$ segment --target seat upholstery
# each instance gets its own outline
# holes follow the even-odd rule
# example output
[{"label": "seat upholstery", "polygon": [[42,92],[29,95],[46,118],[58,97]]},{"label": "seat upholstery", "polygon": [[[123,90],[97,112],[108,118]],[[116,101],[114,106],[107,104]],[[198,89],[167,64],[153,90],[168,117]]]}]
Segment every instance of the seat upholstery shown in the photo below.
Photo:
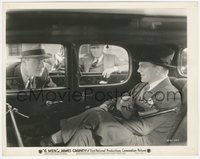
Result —
[{"label": "seat upholstery", "polygon": [[180,91],[182,100],[182,104],[180,110],[180,111],[174,124],[173,127],[170,132],[168,138],[169,138],[171,142],[170,144],[176,145],[178,144],[182,144],[180,145],[186,144],[187,140],[187,79],[185,78],[180,78],[170,77],[170,80],[173,85]]}]

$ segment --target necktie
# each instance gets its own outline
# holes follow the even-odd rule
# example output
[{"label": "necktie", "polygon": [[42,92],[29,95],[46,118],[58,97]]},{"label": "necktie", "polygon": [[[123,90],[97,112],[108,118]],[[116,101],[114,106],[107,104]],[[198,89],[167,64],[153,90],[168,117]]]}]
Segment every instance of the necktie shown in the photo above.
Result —
[{"label": "necktie", "polygon": [[31,79],[29,78],[25,84],[25,89],[30,89],[31,87]]},{"label": "necktie", "polygon": [[95,58],[95,59],[92,64],[91,67],[93,67],[93,68],[97,66],[98,62],[98,58]]},{"label": "necktie", "polygon": [[25,85],[25,89],[37,88],[36,87],[36,80],[34,76],[32,76],[32,77],[28,79]]}]

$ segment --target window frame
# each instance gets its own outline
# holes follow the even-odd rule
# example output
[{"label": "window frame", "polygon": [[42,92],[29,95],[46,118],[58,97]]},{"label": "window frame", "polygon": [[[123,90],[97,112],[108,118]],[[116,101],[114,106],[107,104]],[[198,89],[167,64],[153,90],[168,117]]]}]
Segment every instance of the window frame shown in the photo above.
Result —
[{"label": "window frame", "polygon": [[81,73],[79,69],[79,52],[82,44],[83,45],[87,45],[90,43],[86,44],[88,43],[82,43],[78,45],[77,48],[78,51],[77,52],[78,56],[77,54],[77,63],[78,79],[78,87],[81,88],[90,88],[97,87],[95,88],[102,87],[109,87],[122,86],[126,84],[129,80],[131,77],[132,72],[133,68],[132,69],[133,65],[132,56],[130,52],[126,47],[119,44],[113,43],[108,43],[110,44],[104,43],[94,43],[97,44],[109,45],[113,45],[119,47],[120,47],[125,50],[128,56],[128,62],[129,68],[126,80],[120,83],[105,84],[91,85],[81,85],[80,82]]},{"label": "window frame", "polygon": [[[70,49],[68,49],[66,44],[62,43],[49,43],[41,42],[37,44],[39,44],[57,45],[61,45],[64,49],[64,59],[65,69],[63,74],[60,74],[60,76],[64,76],[65,80],[64,84],[63,85],[63,86],[52,87],[40,88],[24,89],[7,89],[6,87],[6,94],[8,95],[12,95],[13,93],[13,95],[19,92],[30,92],[30,90],[33,91],[40,91],[57,90],[63,90],[67,88],[68,88],[68,82],[65,81],[68,81],[67,71],[68,67],[67,65],[68,61],[68,50]],[[23,43],[8,43],[5,45],[20,45]],[[6,79],[5,81],[9,80],[9,78],[16,78],[14,77],[5,77]],[[12,56],[18,58],[21,56],[19,55],[17,56]],[[8,62],[8,61],[7,57],[6,60],[6,66]],[[9,48],[8,47],[7,53],[9,52]],[[54,76],[58,76],[59,78],[59,75],[52,75]],[[51,72],[48,73],[51,74]],[[23,44],[25,44],[24,42]],[[34,44],[36,44],[35,42]]]},{"label": "window frame", "polygon": [[[182,65],[183,61],[182,60],[183,54],[185,49],[188,49],[186,48],[181,48],[178,54],[177,62],[178,66],[177,68],[178,72],[178,74],[182,77],[187,77],[187,74],[184,74],[182,70]],[[187,58],[188,53],[186,56]]]}]

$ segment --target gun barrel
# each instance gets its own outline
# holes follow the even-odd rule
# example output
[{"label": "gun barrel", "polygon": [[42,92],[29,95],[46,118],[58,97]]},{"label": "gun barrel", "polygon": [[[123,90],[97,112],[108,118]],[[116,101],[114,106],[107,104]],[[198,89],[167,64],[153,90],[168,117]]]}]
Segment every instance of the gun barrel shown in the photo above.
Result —
[{"label": "gun barrel", "polygon": [[143,118],[141,119],[152,117],[159,115],[168,113],[173,112],[177,112],[177,108],[172,108],[174,109],[170,109],[157,112],[145,115],[139,117]]}]

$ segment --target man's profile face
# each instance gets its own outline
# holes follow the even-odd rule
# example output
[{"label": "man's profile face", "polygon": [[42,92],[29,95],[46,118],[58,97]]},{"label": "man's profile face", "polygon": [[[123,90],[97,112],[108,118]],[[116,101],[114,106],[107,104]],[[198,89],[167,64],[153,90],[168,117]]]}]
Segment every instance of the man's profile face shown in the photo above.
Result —
[{"label": "man's profile face", "polygon": [[139,67],[137,71],[138,72],[140,73],[141,78],[141,82],[147,82],[149,83],[154,82],[157,77],[156,78],[157,74],[157,69],[156,65],[153,64],[149,62],[139,62]]},{"label": "man's profile face", "polygon": [[93,57],[98,58],[102,55],[103,51],[103,45],[94,45],[90,46],[90,49]]},{"label": "man's profile face", "polygon": [[27,58],[26,60],[25,58],[25,63],[24,67],[27,67],[25,68],[29,76],[30,77],[35,76],[39,76],[42,71],[43,67],[44,67],[43,60],[44,59],[38,58]]}]

